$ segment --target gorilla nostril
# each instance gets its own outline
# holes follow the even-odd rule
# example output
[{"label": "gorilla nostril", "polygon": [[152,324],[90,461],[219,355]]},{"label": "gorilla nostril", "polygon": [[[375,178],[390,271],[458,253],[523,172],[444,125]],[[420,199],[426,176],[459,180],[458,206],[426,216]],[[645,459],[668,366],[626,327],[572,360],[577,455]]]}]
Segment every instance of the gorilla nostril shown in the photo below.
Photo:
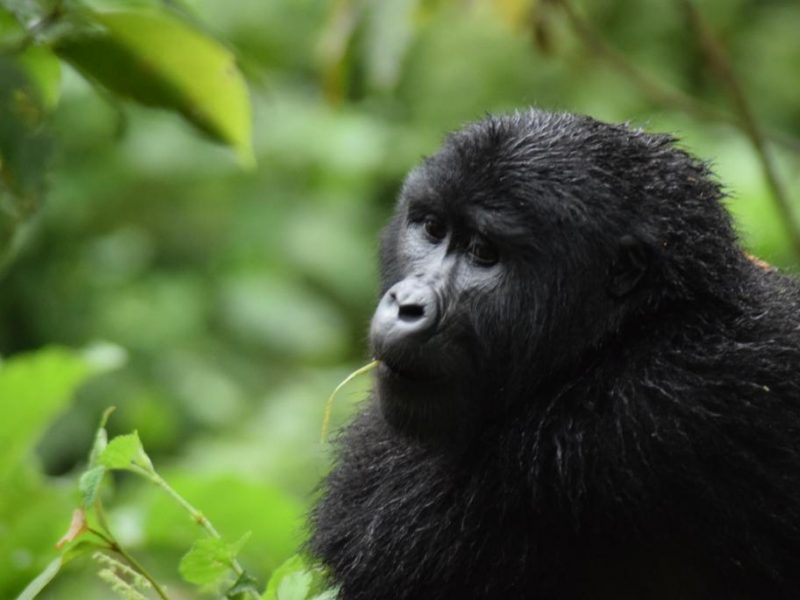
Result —
[{"label": "gorilla nostril", "polygon": [[422,305],[415,304],[399,305],[398,314],[399,319],[403,321],[415,321],[423,317],[425,313],[424,308]]}]

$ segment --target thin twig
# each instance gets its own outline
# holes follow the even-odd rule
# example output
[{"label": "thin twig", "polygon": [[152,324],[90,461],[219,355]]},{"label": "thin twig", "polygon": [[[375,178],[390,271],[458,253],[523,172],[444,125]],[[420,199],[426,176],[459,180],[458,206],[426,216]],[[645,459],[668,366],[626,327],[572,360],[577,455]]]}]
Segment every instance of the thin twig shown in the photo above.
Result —
[{"label": "thin twig", "polygon": [[767,146],[766,139],[739,80],[725,51],[702,14],[694,5],[691,0],[678,0],[685,10],[690,23],[700,43],[708,64],[727,87],[735,110],[739,116],[740,128],[750,141],[758,157],[764,176],[786,224],[787,230],[796,253],[800,255],[800,219],[790,200],[787,192],[779,176],[770,150]]},{"label": "thin twig", "polygon": [[[53,25],[57,24],[64,15],[63,3],[59,1],[55,3],[47,13],[43,15],[29,26],[20,23],[24,28],[22,36],[12,44],[0,49],[5,54],[18,54],[28,49],[31,45],[35,44],[39,36]],[[19,21],[19,15],[15,15]]]},{"label": "thin twig", "polygon": [[[665,85],[634,65],[624,54],[613,47],[592,27],[589,21],[579,14],[569,0],[550,0],[563,9],[573,30],[582,43],[588,47],[598,56],[623,75],[654,103],[677,110],[698,118],[730,125],[740,129],[744,127],[740,117],[733,115],[702,102],[685,93]],[[762,129],[762,133],[770,139],[796,153],[800,153],[800,139],[781,131]]]}]

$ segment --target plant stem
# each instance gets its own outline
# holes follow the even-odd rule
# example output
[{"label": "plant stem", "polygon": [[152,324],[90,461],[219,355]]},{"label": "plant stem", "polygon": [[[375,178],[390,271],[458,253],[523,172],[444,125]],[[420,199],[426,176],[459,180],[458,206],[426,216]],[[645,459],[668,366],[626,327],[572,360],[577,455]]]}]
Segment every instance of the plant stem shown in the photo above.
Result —
[{"label": "plant stem", "polygon": [[[178,504],[189,513],[191,519],[206,531],[209,536],[218,539],[222,539],[222,537],[212,523],[204,514],[185,499],[175,490],[154,470],[150,469],[134,464],[132,470],[146,478],[159,487]],[[244,569],[236,558],[230,560],[229,566],[238,577],[245,573]],[[250,589],[246,591],[253,599],[260,600],[260,595],[254,590]]]},{"label": "plant stem", "polygon": [[324,412],[323,421],[321,429],[321,442],[324,443],[327,437],[334,399],[337,393],[347,384],[352,380],[362,374],[377,368],[380,360],[374,359],[371,362],[359,368],[348,375],[343,381],[338,384],[327,400],[325,405]]},{"label": "plant stem", "polygon": [[691,0],[679,0],[700,43],[708,64],[727,87],[733,106],[739,117],[739,127],[749,140],[761,164],[762,171],[778,208],[784,219],[790,239],[796,253],[800,255],[800,220],[795,209],[779,176],[772,156],[767,145],[765,136],[741,84],[725,51],[704,17]]},{"label": "plant stem", "polygon": [[[689,95],[665,85],[639,68],[622,53],[612,46],[595,30],[587,19],[579,14],[569,0],[552,0],[554,4],[562,8],[574,33],[583,44],[594,52],[596,57],[604,61],[624,76],[654,103],[683,112],[693,117],[723,123],[741,129],[743,124],[740,118],[702,102]],[[764,130],[765,135],[777,143],[794,152],[800,152],[800,139],[781,131],[771,130]]]},{"label": "plant stem", "polygon": [[100,538],[108,545],[108,550],[114,552],[124,559],[127,563],[147,580],[162,600],[170,600],[166,592],[153,576],[147,570],[144,566],[129,553],[110,535],[97,529],[89,528],[88,531]]}]

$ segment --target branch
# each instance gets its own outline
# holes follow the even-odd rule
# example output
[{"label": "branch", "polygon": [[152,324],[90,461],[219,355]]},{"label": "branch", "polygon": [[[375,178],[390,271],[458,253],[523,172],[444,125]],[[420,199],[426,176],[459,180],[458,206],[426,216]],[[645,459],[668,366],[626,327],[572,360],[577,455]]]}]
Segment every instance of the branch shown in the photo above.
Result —
[{"label": "branch", "polygon": [[[565,12],[576,36],[599,57],[603,59],[612,67],[624,75],[647,97],[653,102],[665,107],[678,110],[695,117],[725,124],[741,129],[743,125],[739,118],[700,101],[687,94],[666,86],[637,67],[622,53],[609,44],[593,29],[588,20],[578,14],[569,0],[550,0],[556,5],[560,6]],[[800,153],[800,139],[781,131],[762,128],[763,133],[773,141],[796,153]]]},{"label": "branch", "polygon": [[728,57],[721,44],[712,31],[704,17],[694,5],[692,0],[678,0],[686,12],[689,21],[700,43],[705,57],[709,65],[727,88],[734,108],[739,117],[741,131],[747,136],[757,155],[765,178],[774,198],[778,208],[786,222],[787,230],[796,253],[800,255],[800,219],[790,200],[785,188],[779,177],[771,152],[767,146],[764,132],[760,126]]}]

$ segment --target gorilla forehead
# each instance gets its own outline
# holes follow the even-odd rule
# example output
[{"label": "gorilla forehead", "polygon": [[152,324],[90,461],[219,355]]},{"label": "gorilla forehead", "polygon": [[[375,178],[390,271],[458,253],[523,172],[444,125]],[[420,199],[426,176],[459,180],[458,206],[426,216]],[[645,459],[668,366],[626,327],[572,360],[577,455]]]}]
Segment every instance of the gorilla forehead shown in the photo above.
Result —
[{"label": "gorilla forehead", "polygon": [[457,214],[489,213],[493,219],[528,227],[560,225],[587,226],[606,232],[623,229],[631,222],[658,224],[662,212],[674,223],[683,214],[689,222],[693,213],[709,218],[708,205],[721,197],[718,186],[709,179],[707,166],[676,147],[672,136],[648,133],[622,125],[605,124],[588,117],[563,113],[548,113],[532,109],[509,115],[489,118],[469,125],[448,137],[439,152],[427,159],[408,178],[403,192],[408,202],[423,202]]}]

